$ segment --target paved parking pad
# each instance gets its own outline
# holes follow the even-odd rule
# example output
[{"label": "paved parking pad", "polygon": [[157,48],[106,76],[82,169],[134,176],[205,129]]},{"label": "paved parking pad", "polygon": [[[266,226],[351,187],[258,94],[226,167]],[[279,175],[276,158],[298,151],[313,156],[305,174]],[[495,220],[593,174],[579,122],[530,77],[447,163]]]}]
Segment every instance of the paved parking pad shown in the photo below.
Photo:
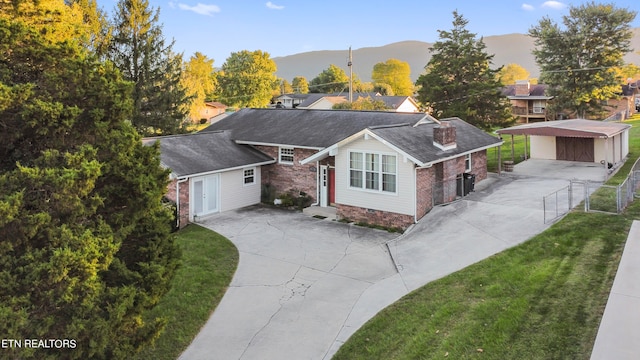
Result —
[{"label": "paved parking pad", "polygon": [[567,185],[569,180],[515,175],[503,176],[491,175],[489,179],[478,183],[475,191],[460,201],[434,209],[403,235],[326,220],[321,220],[301,214],[260,207],[224,213],[208,218],[203,225],[229,238],[240,250],[240,262],[229,289],[209,320],[189,347],[181,356],[182,360],[203,359],[329,359],[352,334],[379,311],[415,289],[524,241],[546,229],[542,205],[542,197]]}]

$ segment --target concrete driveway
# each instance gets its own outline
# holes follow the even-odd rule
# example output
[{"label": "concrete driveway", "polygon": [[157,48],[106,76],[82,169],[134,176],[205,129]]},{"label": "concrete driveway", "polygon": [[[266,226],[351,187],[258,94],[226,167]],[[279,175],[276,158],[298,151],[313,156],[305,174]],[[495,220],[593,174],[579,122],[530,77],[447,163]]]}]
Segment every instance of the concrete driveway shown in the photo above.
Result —
[{"label": "concrete driveway", "polygon": [[568,184],[567,179],[518,175],[492,176],[476,185],[476,190],[464,199],[449,205],[436,207],[403,236],[328,220],[321,220],[301,214],[257,207],[225,213],[209,218],[203,225],[229,238],[240,250],[239,267],[225,296],[204,327],[179,359],[329,359],[354,332],[378,312],[409,292],[430,282],[525,241],[549,227],[543,220],[542,197]]}]

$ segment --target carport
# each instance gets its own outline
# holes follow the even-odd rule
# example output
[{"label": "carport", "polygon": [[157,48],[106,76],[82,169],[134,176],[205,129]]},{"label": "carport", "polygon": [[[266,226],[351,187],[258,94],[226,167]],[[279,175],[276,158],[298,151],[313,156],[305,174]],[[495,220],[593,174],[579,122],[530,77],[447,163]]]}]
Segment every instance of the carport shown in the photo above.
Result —
[{"label": "carport", "polygon": [[[629,151],[628,143],[629,137],[628,131],[631,126],[627,124],[580,119],[570,119],[525,124],[498,130],[499,135],[507,134],[512,136],[512,145],[514,135],[525,135],[525,159],[528,138],[530,141],[530,155],[531,159],[561,160],[603,164],[605,170],[624,160]],[[512,146],[512,161],[514,156],[514,151]]]}]

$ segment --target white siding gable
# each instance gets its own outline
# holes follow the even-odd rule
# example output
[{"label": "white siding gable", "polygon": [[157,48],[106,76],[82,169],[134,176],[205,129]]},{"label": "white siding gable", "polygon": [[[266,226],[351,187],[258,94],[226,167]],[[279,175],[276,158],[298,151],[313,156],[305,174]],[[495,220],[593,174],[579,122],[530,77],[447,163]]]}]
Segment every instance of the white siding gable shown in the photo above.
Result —
[{"label": "white siding gable", "polygon": [[[415,175],[413,162],[404,159],[402,155],[373,138],[366,139],[362,138],[340,147],[335,158],[336,173],[335,186],[336,203],[346,205],[410,215],[414,215],[415,209]],[[397,162],[396,193],[391,193],[365,190],[350,187],[350,172],[349,155],[351,151],[380,153],[386,155],[396,155]]]}]

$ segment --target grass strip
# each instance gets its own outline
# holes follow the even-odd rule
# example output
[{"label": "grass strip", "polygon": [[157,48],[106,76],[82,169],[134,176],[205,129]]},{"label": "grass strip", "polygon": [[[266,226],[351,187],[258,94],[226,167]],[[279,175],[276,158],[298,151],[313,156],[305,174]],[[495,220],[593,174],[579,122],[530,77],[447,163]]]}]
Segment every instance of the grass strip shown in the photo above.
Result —
[{"label": "grass strip", "polygon": [[137,354],[136,359],[175,360],[188,346],[208,319],[222,298],[236,270],[239,258],[237,249],[228,239],[210,230],[192,223],[177,233],[177,241],[182,251],[182,262],[172,282],[172,287],[155,308],[145,314],[145,319],[162,318],[167,319],[167,324],[163,332],[152,347],[147,348]]}]

